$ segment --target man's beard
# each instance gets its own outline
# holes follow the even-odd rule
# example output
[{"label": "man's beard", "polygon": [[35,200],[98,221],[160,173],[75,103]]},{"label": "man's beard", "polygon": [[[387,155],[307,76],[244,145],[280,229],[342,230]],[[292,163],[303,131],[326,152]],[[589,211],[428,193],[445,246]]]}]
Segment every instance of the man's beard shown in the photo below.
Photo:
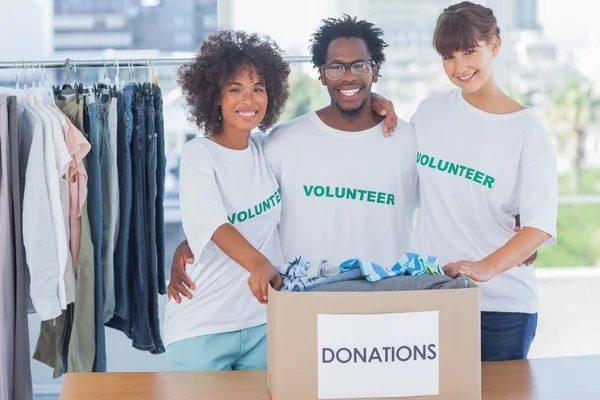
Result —
[{"label": "man's beard", "polygon": [[351,110],[349,110],[341,108],[337,102],[334,102],[336,106],[340,112],[345,118],[352,119],[356,119],[362,112],[365,106],[368,99],[367,97],[362,103],[359,107]]}]

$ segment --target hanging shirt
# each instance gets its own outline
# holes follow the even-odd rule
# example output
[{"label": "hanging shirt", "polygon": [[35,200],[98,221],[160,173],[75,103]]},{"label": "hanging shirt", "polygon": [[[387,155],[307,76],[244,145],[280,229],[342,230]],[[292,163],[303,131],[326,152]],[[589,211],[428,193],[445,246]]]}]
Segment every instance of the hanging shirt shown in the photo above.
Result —
[{"label": "hanging shirt", "polygon": [[[47,164],[56,165],[52,158],[53,152],[45,153],[45,141],[43,116],[37,115],[34,98],[28,97],[20,122],[20,130],[31,134],[31,144],[27,161],[23,199],[22,226],[26,259],[31,278],[30,283],[30,293],[33,305],[41,320],[49,320],[61,315],[61,306],[58,296],[59,264],[56,241],[56,232],[54,228],[50,195],[51,191],[49,186],[51,180],[47,179],[46,173],[56,172],[56,168],[47,168]],[[58,191],[58,177],[55,181],[55,192]]]},{"label": "hanging shirt", "polygon": [[[64,225],[66,236],[67,250],[67,259],[63,277],[65,285],[66,305],[75,302],[76,289],[75,270],[73,256],[69,246],[71,240],[70,205],[71,201],[70,194],[70,189],[71,183],[67,174],[61,174],[59,180],[59,187]],[[67,142],[67,137],[69,130],[69,125],[67,118],[53,104],[49,104],[48,98],[43,98],[43,107],[53,115],[58,122],[60,127],[60,134],[56,131],[54,136],[55,146],[57,153],[57,157],[63,157],[62,152],[66,149],[71,159],[69,165],[72,161],[73,147],[69,147],[70,142]],[[62,173],[61,169],[58,174]],[[70,168],[70,164],[66,169]],[[66,154],[64,156],[66,161]]]},{"label": "hanging shirt", "polygon": [[[66,136],[66,142],[72,157],[68,168],[69,196],[70,248],[74,265],[77,266],[79,251],[81,243],[81,234],[82,214],[83,206],[87,198],[87,174],[83,160],[91,149],[91,146],[81,131],[74,126],[71,121],[67,119],[68,129]],[[76,266],[74,271],[77,272]]]},{"label": "hanging shirt", "polygon": [[231,224],[257,249],[275,265],[283,263],[277,225],[280,217],[281,199],[277,182],[265,159],[262,148],[263,135],[251,135],[248,147],[239,151],[226,148],[207,138],[198,138],[187,143],[182,152],[180,166],[180,201],[182,224],[191,249],[196,258],[194,265],[186,269],[196,286],[191,300],[184,298],[180,304],[170,300],[166,306],[165,341],[167,345],[180,340],[203,335],[246,329],[266,322],[266,309],[252,294],[248,286],[249,273],[225,254],[211,239],[215,231],[223,224]]},{"label": "hanging shirt", "polygon": [[[532,227],[548,233],[552,237],[547,244],[554,244],[556,233],[557,196],[557,179],[556,160],[551,139],[535,109],[525,109],[515,113],[499,115],[487,113],[476,108],[465,101],[461,90],[457,89],[430,97],[421,103],[412,119],[417,133],[418,150],[412,161],[418,165],[422,204],[415,235],[415,251],[434,255],[440,258],[442,265],[461,260],[479,261],[503,246],[514,236],[515,216],[520,215],[522,227]],[[501,274],[486,282],[480,283],[482,296],[481,309],[487,311],[534,313],[538,311],[536,278],[533,266],[519,266]]]},{"label": "hanging shirt", "polygon": [[[64,214],[64,210],[68,210],[68,184],[66,175],[71,157],[65,142],[61,124],[57,117],[49,110],[44,101],[44,96],[40,90],[30,94],[34,97],[37,108],[36,112],[45,116],[42,120],[44,122],[45,148],[45,154],[55,153],[48,158],[47,169],[54,167],[54,171],[45,171],[49,182],[52,219],[56,235],[57,252],[59,260],[59,269],[58,292],[61,309],[66,309],[69,300],[73,301],[75,297],[75,287],[74,274],[67,269],[70,255],[68,245],[66,226]],[[72,261],[70,271],[72,270]]]},{"label": "hanging shirt", "polygon": [[399,119],[395,135],[385,139],[383,132],[384,121],[367,131],[347,132],[336,130],[323,123],[315,111],[294,120],[281,124],[272,130],[265,143],[265,154],[281,186],[282,215],[279,229],[285,258],[290,259],[300,254],[313,264],[324,258],[336,265],[352,258],[364,258],[380,264],[391,265],[410,249],[413,230],[413,218],[418,201],[417,176],[414,158],[416,144],[412,125]]}]

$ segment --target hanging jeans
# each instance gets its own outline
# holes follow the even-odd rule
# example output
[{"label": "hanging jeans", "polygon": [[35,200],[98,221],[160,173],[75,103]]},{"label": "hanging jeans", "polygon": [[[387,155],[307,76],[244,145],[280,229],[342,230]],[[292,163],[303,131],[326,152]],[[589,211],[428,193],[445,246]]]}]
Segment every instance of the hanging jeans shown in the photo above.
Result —
[{"label": "hanging jeans", "polygon": [[110,178],[109,182],[110,190],[110,205],[109,228],[107,236],[107,241],[105,261],[107,264],[107,278],[111,283],[105,283],[105,288],[108,288],[105,300],[104,315],[104,320],[106,324],[113,316],[116,305],[116,298],[114,280],[114,255],[116,248],[116,243],[118,234],[119,214],[119,186],[117,156],[117,141],[118,125],[117,102],[116,94],[112,93],[109,109],[109,146],[111,155],[110,168]]},{"label": "hanging jeans", "polygon": [[111,99],[110,90],[104,89],[101,84],[96,95],[96,125],[99,144],[98,151],[100,167],[102,198],[102,245],[103,297],[104,301],[103,310],[103,319],[106,321],[113,312],[115,299],[114,288],[114,235],[113,222],[111,221],[112,213],[112,184],[111,186],[112,160],[113,156],[110,145],[110,136],[109,115]]},{"label": "hanging jeans", "polygon": [[[150,273],[151,280],[153,281],[157,274],[157,264],[156,227],[156,207],[157,185],[156,173],[157,167],[156,147],[157,136],[155,126],[155,121],[154,90],[145,89],[144,94],[146,121],[145,129],[146,133],[145,142],[146,160],[146,168],[145,172],[146,184],[146,192],[144,200],[145,205],[147,234],[148,256],[148,266]],[[152,282],[152,293],[156,293],[158,289],[158,282]]]},{"label": "hanging jeans", "polygon": [[117,241],[114,257],[115,309],[113,317],[106,325],[123,332],[132,339],[130,306],[128,297],[129,289],[129,260],[130,232],[133,228],[131,224],[133,185],[132,154],[133,115],[132,111],[133,89],[132,84],[126,84],[117,96],[117,110],[118,114],[117,131],[117,156],[119,191],[119,223]]},{"label": "hanging jeans", "polygon": [[128,293],[135,293],[135,298],[131,298],[130,306],[132,323],[132,336],[133,346],[139,350],[148,351],[154,347],[148,314],[150,287],[149,283],[148,252],[147,235],[145,222],[146,218],[145,196],[147,183],[145,178],[146,162],[146,121],[144,97],[140,87],[136,85],[134,89],[133,100],[133,115],[134,119],[132,141],[132,154],[133,188],[129,258],[129,278],[132,290]]},{"label": "hanging jeans", "polygon": [[132,340],[134,348],[156,354],[163,353],[164,349],[161,337],[157,293],[159,289],[157,260],[156,199],[158,195],[157,178],[157,133],[155,128],[156,118],[154,97],[148,87],[127,84],[118,97],[119,102],[118,141],[118,154],[120,201],[119,233],[115,256],[115,290],[116,300],[115,315],[106,325],[124,332]]},{"label": "hanging jeans", "polygon": [[84,112],[86,125],[86,132],[92,148],[86,158],[86,169],[88,173],[88,196],[87,207],[94,253],[94,320],[96,343],[94,366],[94,372],[106,372],[106,360],[105,337],[103,313],[104,309],[103,262],[103,218],[102,195],[102,184],[100,158],[100,151],[101,145],[97,127],[96,104],[87,95]]},{"label": "hanging jeans", "polygon": [[162,93],[160,88],[156,86],[154,96],[155,114],[156,112],[155,125],[157,138],[156,143],[156,182],[157,186],[156,205],[156,236],[157,256],[158,278],[158,292],[163,295],[166,295],[165,256],[164,198],[165,190],[166,160],[165,151],[164,123]]},{"label": "hanging jeans", "polygon": [[158,293],[159,289],[157,255],[156,214],[157,182],[157,143],[156,118],[154,96],[154,88],[145,87],[144,92],[144,99],[146,103],[146,172],[146,180],[147,184],[145,201],[147,242],[148,246],[148,280],[151,291],[149,294],[149,303],[147,309],[154,349],[150,352],[157,353],[165,352],[160,333],[160,326],[158,304]]}]

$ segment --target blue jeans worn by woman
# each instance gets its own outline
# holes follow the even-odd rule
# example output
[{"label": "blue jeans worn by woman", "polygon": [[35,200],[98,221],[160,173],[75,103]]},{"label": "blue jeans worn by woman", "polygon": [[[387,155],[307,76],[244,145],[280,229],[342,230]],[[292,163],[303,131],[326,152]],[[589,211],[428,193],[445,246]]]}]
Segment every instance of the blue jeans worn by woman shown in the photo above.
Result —
[{"label": "blue jeans worn by woman", "polygon": [[537,327],[538,314],[515,313],[499,312],[481,312],[481,355],[482,361],[496,361],[505,360],[526,359],[532,342],[535,336]]}]

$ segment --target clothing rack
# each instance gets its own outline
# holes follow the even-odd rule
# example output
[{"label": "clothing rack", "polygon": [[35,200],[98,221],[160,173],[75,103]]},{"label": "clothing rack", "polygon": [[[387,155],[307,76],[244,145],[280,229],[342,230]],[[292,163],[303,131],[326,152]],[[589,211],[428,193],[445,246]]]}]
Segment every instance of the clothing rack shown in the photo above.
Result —
[{"label": "clothing rack", "polygon": [[[46,68],[90,68],[105,67],[109,68],[120,67],[150,67],[154,66],[171,67],[177,67],[187,63],[193,62],[194,58],[189,57],[187,58],[143,58],[119,60],[115,59],[102,59],[74,60],[68,59],[64,60],[45,60],[39,61],[35,60],[31,61],[0,61],[0,69],[17,69]],[[289,56],[285,59],[291,63],[308,63],[312,59],[308,56]]]}]

